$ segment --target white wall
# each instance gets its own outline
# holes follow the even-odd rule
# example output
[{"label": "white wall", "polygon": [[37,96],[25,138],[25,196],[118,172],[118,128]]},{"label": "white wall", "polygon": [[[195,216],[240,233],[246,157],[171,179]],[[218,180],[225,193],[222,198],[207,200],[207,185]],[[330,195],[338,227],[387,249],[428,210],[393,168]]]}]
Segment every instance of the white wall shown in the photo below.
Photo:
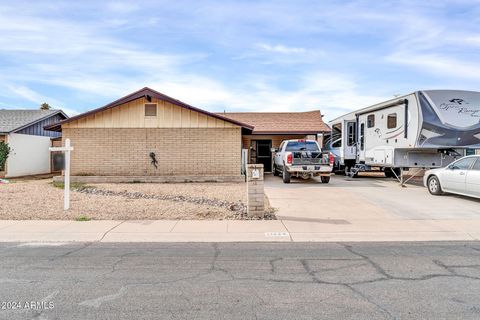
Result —
[{"label": "white wall", "polygon": [[14,177],[28,175],[41,174],[50,173],[50,153],[49,148],[51,145],[51,141],[50,137],[37,136],[21,134],[10,134],[8,137],[8,143],[11,149],[11,151],[7,160],[6,173],[6,177]]}]

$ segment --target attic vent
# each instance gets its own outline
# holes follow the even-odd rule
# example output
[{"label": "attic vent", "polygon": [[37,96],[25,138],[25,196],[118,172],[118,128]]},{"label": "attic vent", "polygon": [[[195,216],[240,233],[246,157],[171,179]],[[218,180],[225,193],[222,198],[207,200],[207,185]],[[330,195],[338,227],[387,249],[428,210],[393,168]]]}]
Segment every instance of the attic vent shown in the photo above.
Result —
[{"label": "attic vent", "polygon": [[149,103],[145,104],[145,116],[157,116],[157,105],[152,103]]}]

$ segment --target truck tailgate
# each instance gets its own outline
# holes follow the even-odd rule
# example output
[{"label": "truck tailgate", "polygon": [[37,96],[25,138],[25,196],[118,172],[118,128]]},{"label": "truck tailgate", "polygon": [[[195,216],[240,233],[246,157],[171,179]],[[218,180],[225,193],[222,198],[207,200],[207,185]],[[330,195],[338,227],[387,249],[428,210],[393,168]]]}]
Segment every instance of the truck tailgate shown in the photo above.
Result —
[{"label": "truck tailgate", "polygon": [[328,165],[329,163],[329,153],[327,152],[300,151],[299,151],[294,151],[296,152],[292,152],[292,165]]}]

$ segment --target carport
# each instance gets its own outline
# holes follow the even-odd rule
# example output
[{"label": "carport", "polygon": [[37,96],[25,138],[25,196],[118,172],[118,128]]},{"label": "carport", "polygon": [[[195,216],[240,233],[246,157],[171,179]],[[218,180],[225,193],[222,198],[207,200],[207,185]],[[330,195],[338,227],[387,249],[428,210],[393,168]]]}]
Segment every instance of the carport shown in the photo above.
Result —
[{"label": "carport", "polygon": [[330,132],[330,128],[323,122],[323,116],[319,110],[304,112],[267,112],[221,113],[218,114],[236,121],[249,124],[255,128],[251,131],[242,131],[242,147],[247,153],[247,159],[248,163],[257,164],[263,164],[266,172],[272,172],[272,148],[278,148],[283,140],[294,139],[309,139],[316,140],[323,146],[323,134]]}]

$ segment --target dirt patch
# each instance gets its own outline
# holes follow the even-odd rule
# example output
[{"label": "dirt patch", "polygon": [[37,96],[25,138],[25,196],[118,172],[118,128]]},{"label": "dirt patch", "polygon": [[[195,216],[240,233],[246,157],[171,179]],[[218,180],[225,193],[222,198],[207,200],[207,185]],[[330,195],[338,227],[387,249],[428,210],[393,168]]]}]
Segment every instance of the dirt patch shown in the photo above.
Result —
[{"label": "dirt patch", "polygon": [[[244,183],[197,183],[175,184],[149,184],[145,183],[74,185],[71,194],[71,208],[66,214],[63,210],[63,190],[53,185],[50,178],[41,180],[18,180],[11,183],[0,185],[0,219],[64,219],[73,220],[82,217],[97,220],[106,220],[111,219],[128,220],[147,219],[151,220],[164,219],[203,219],[207,220],[228,219],[246,219],[246,188]],[[276,219],[267,199],[266,206],[267,210],[266,219]]]}]

